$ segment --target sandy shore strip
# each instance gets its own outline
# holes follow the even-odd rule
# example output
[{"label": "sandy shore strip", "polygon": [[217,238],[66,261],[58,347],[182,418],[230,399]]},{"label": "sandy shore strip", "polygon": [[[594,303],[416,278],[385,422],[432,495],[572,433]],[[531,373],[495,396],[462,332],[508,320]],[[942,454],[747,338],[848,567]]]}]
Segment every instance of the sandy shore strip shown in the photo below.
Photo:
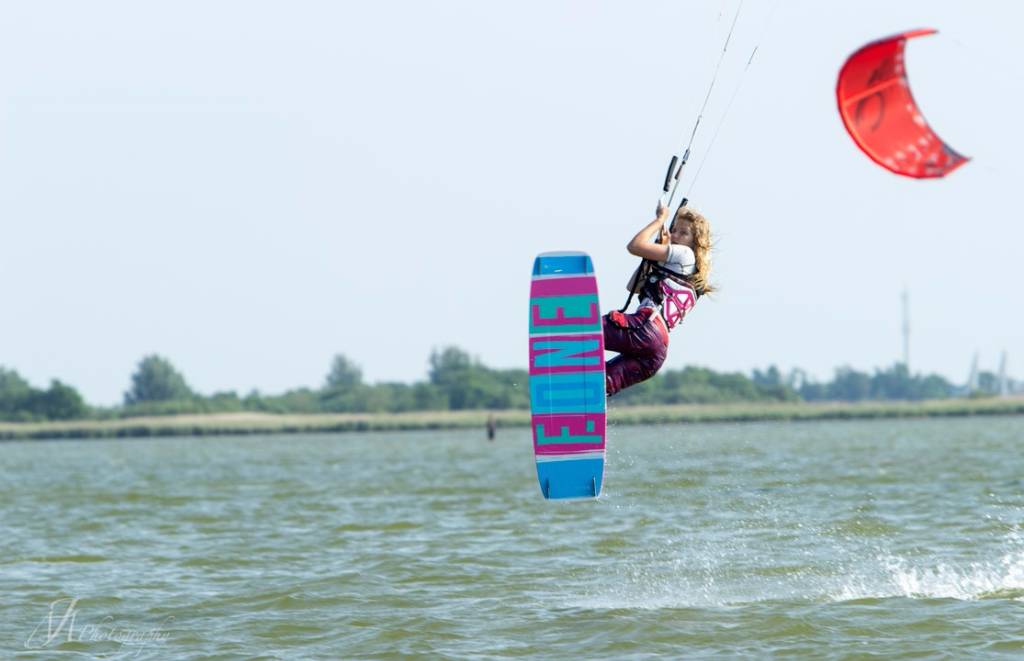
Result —
[{"label": "sandy shore strip", "polygon": [[[28,423],[0,422],[0,440],[31,439],[91,438],[302,433],[337,433],[341,432],[484,428],[490,411],[477,410],[395,413],[353,414],[277,414],[254,412],[137,417],[115,419]],[[690,404],[624,407],[609,406],[609,424],[650,424],[779,420],[858,419],[914,417],[1024,414],[1024,397],[1009,398],[933,400],[921,402],[804,403],[748,403],[701,405]],[[526,410],[493,411],[499,427],[524,427],[529,425],[529,414]]]}]

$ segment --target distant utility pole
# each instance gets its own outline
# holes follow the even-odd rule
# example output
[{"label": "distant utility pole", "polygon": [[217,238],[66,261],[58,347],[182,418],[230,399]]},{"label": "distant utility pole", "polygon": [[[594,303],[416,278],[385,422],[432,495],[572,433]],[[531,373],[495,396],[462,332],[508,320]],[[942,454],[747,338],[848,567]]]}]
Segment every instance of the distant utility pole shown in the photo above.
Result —
[{"label": "distant utility pole", "polygon": [[1008,359],[1007,352],[1004,350],[1001,355],[1001,358],[999,372],[999,396],[1006,397],[1009,393],[1007,370],[1007,363]]},{"label": "distant utility pole", "polygon": [[905,287],[902,294],[902,300],[903,320],[902,324],[903,348],[903,362],[908,374],[910,373],[910,330],[909,307],[909,292]]},{"label": "distant utility pole", "polygon": [[979,356],[978,352],[975,352],[972,362],[967,384],[967,394],[969,395],[978,390],[978,374]]}]

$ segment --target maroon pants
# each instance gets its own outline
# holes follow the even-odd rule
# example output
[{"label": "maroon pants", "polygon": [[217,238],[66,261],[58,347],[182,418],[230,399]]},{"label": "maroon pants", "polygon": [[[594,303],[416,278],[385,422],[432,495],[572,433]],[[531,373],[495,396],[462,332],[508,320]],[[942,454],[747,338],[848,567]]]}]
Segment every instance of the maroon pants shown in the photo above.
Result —
[{"label": "maroon pants", "polygon": [[648,379],[660,369],[667,357],[668,331],[660,315],[655,314],[653,308],[640,308],[636,313],[628,314],[612,311],[603,317],[603,326],[605,349],[620,354],[606,363],[606,392],[610,396],[630,386]]}]

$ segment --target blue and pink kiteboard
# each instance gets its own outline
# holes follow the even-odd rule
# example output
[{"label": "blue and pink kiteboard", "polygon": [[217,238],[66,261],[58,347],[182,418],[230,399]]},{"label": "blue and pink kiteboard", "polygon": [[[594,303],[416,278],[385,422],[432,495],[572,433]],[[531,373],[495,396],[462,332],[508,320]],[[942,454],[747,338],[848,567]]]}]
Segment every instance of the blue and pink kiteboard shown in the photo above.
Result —
[{"label": "blue and pink kiteboard", "polygon": [[537,472],[542,493],[546,499],[595,498],[601,491],[605,454],[606,413],[604,342],[596,279],[590,257],[583,252],[553,252],[540,254],[534,261],[530,296],[529,349],[529,377],[531,416]]}]

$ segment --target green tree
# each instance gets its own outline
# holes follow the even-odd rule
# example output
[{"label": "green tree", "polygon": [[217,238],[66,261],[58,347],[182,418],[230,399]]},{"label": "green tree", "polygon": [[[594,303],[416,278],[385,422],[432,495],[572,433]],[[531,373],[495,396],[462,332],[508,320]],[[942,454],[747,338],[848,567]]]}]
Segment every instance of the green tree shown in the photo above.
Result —
[{"label": "green tree", "polygon": [[186,382],[184,378],[173,366],[168,360],[157,355],[149,355],[142,359],[132,377],[131,388],[125,393],[124,400],[127,406],[156,402],[180,401],[193,399],[195,395]]},{"label": "green tree", "polygon": [[235,391],[225,391],[223,392],[217,392],[205,399],[205,410],[212,412],[235,412],[244,410],[243,401]]},{"label": "green tree", "polygon": [[27,399],[32,395],[32,389],[28,382],[19,375],[16,371],[0,367],[0,417],[12,418],[19,410],[24,409]]},{"label": "green tree", "polygon": [[429,379],[431,383],[441,386],[449,385],[454,381],[464,377],[466,373],[474,366],[474,362],[468,353],[452,345],[439,350],[433,350],[429,359]]},{"label": "green tree", "polygon": [[53,380],[48,390],[35,390],[30,397],[26,407],[37,417],[50,420],[66,420],[84,418],[88,413],[88,408],[83,399],[76,389],[57,380]]},{"label": "green tree", "polygon": [[826,387],[827,398],[832,400],[847,401],[859,401],[867,399],[871,396],[871,378],[868,374],[856,371],[850,367],[841,367],[836,370],[835,379]]},{"label": "green tree", "polygon": [[615,401],[625,404],[717,403],[747,401],[790,401],[798,399],[796,392],[781,382],[781,376],[776,368],[771,368],[765,373],[757,372],[758,383],[741,373],[720,373],[703,367],[689,366],[681,370],[663,370],[650,379],[616,394]]},{"label": "green tree", "polygon": [[871,398],[876,399],[900,399],[904,400],[917,399],[916,387],[916,380],[910,375],[905,363],[896,363],[891,367],[885,370],[877,370],[871,380]]},{"label": "green tree", "polygon": [[468,394],[475,386],[469,382],[473,361],[469,354],[453,346],[449,346],[439,350],[433,350],[429,358],[429,365],[428,376],[430,384],[440,393],[444,403],[442,409],[464,409],[468,398]]},{"label": "green tree", "polygon": [[319,401],[319,393],[307,388],[301,388],[289,391],[281,395],[273,396],[263,396],[259,397],[260,410],[276,413],[317,413],[322,411]]},{"label": "green tree", "polygon": [[496,370],[485,367],[463,350],[451,346],[432,352],[429,361],[429,384],[440,392],[442,401],[447,401],[447,407],[453,410],[491,408],[525,407],[528,403],[526,384],[527,376],[525,370]]},{"label": "green tree", "polygon": [[267,410],[267,406],[263,396],[258,389],[252,389],[242,400],[242,404],[243,410],[252,411],[263,411]]},{"label": "green tree", "polygon": [[352,388],[361,385],[363,376],[362,371],[356,364],[343,355],[339,354],[334,357],[328,374],[326,378],[325,385],[326,389],[343,389]]},{"label": "green tree", "polygon": [[807,401],[820,401],[828,398],[828,385],[806,379],[801,384],[798,390],[799,397]]},{"label": "green tree", "polygon": [[933,374],[920,379],[919,388],[919,399],[939,399],[948,397],[952,394],[954,389],[951,383],[943,377],[938,375]]},{"label": "green tree", "polygon": [[375,388],[362,383],[362,374],[361,369],[344,355],[339,354],[334,357],[323,388],[317,395],[317,410],[325,412],[367,412],[381,409],[371,403]]},{"label": "green tree", "polygon": [[444,410],[448,408],[448,399],[446,394],[432,384],[427,382],[420,382],[413,385],[412,391],[413,401],[413,405],[412,410]]},{"label": "green tree", "polygon": [[988,371],[982,371],[978,373],[978,391],[985,395],[994,395],[999,394],[999,378],[995,373]]},{"label": "green tree", "polygon": [[753,371],[752,379],[755,384],[767,386],[777,386],[782,385],[782,377],[780,371],[775,365],[772,365],[763,372],[757,369]]}]

